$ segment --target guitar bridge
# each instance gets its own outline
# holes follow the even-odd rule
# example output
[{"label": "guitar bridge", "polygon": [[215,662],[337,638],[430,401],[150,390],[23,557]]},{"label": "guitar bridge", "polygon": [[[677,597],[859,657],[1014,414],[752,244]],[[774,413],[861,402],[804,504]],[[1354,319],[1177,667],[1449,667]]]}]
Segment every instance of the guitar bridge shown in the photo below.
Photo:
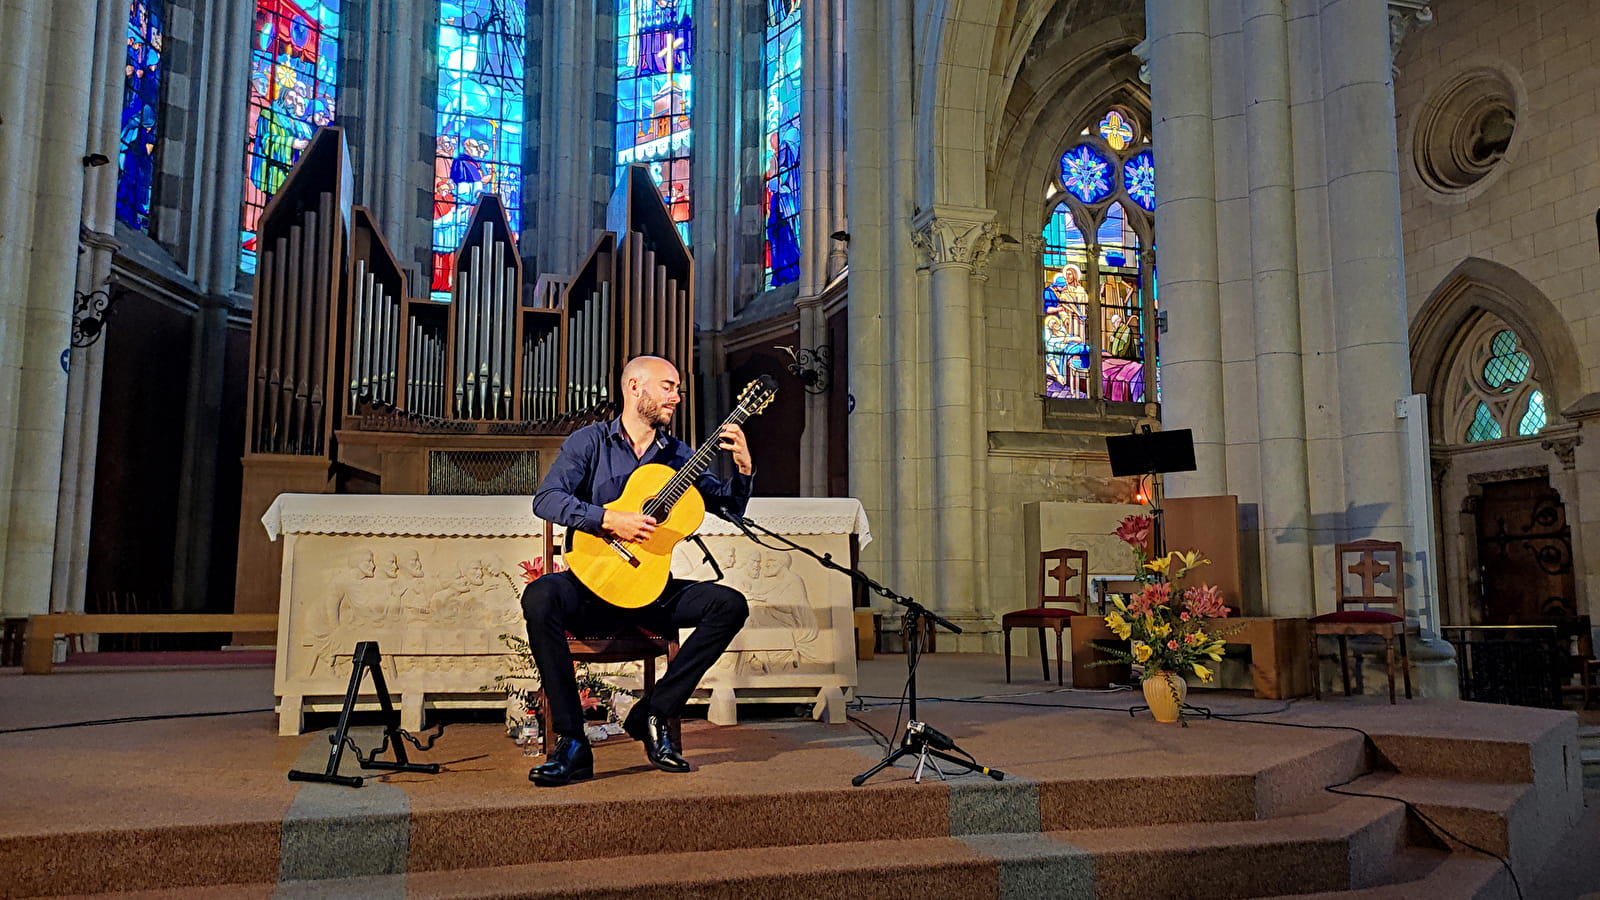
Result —
[{"label": "guitar bridge", "polygon": [[625,561],[632,567],[637,568],[640,564],[639,559],[627,549],[623,542],[615,539],[610,539],[607,544]]}]

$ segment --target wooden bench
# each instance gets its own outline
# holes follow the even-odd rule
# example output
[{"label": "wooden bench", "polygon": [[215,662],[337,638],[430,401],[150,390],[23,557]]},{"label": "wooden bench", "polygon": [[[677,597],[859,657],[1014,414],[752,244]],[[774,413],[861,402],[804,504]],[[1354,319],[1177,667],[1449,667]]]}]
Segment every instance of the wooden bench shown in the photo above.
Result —
[{"label": "wooden bench", "polygon": [[50,674],[53,669],[53,642],[56,635],[151,633],[156,634],[241,632],[277,632],[278,613],[189,614],[185,613],[138,614],[102,614],[56,613],[29,616],[23,659],[23,672],[29,674]]}]

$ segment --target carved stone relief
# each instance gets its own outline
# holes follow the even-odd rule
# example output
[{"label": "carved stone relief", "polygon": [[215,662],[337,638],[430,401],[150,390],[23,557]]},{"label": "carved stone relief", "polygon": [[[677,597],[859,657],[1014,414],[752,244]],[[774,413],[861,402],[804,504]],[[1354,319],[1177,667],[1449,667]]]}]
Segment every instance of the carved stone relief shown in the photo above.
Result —
[{"label": "carved stone relief", "polygon": [[336,535],[297,535],[286,615],[287,657],[284,664],[288,692],[304,694],[339,692],[349,679],[352,650],[358,641],[378,641],[391,687],[407,691],[419,677],[428,681],[427,691],[475,691],[512,666],[503,634],[525,636],[519,601],[524,579],[522,561],[538,555],[538,542],[516,537],[463,539]]}]

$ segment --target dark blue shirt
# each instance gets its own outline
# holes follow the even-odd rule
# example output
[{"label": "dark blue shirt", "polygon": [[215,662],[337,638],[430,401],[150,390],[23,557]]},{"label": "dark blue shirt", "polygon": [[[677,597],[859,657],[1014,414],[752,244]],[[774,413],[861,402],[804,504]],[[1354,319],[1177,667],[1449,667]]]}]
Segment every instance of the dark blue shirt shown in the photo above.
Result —
[{"label": "dark blue shirt", "polygon": [[[694,453],[685,443],[660,429],[644,457],[636,457],[632,443],[622,427],[620,418],[607,422],[598,422],[579,429],[568,437],[533,499],[533,512],[540,518],[593,534],[602,534],[603,506],[621,496],[629,476],[641,465],[657,462],[679,470]],[[696,483],[709,511],[715,514],[725,511],[742,516],[753,490],[753,476],[737,473],[727,482],[706,473]]]}]

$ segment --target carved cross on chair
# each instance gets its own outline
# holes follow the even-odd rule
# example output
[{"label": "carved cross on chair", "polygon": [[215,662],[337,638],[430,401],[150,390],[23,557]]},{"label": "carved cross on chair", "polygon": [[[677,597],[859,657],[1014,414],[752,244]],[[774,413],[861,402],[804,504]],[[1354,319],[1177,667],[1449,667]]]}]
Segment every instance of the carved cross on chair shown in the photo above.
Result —
[{"label": "carved cross on chair", "polygon": [[1361,580],[1361,588],[1360,595],[1364,597],[1373,597],[1378,596],[1376,589],[1377,585],[1376,581],[1378,577],[1391,571],[1393,567],[1378,560],[1371,549],[1361,553],[1357,563],[1348,567],[1347,572],[1358,576]]}]

